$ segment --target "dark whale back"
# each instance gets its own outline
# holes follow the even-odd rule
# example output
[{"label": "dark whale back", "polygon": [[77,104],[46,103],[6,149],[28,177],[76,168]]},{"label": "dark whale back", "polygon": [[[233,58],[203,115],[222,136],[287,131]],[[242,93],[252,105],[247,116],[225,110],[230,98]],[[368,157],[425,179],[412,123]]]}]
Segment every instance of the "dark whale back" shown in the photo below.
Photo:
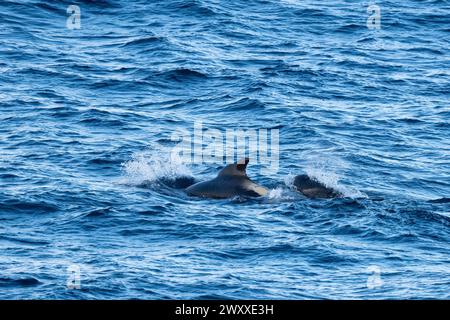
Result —
[{"label": "dark whale back", "polygon": [[218,173],[218,177],[224,177],[228,176],[239,177],[247,177],[246,170],[246,168],[249,162],[249,158],[247,158],[239,160],[237,163],[227,165]]},{"label": "dark whale back", "polygon": [[312,179],[307,175],[303,174],[304,175],[299,175],[295,177],[294,181],[294,185],[297,190],[306,196],[310,198],[333,198],[343,196],[339,192],[331,188],[327,187],[323,184],[317,181]]},{"label": "dark whale back", "polygon": [[250,159],[246,158],[234,164],[231,164],[222,169],[214,179],[207,181],[197,183],[187,188],[186,192],[190,195],[211,198],[228,198],[236,196],[244,196],[253,197],[262,196],[267,193],[267,189],[258,185],[249,179],[246,173],[246,167]]}]

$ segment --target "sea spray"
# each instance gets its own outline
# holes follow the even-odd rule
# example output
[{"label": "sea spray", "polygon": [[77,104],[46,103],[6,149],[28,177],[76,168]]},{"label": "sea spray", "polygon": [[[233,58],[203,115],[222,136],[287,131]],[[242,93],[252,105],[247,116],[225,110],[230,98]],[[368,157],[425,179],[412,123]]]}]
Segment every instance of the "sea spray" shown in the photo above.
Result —
[{"label": "sea spray", "polygon": [[[337,157],[316,156],[313,158],[309,159],[305,168],[304,169],[305,173],[312,179],[323,184],[327,187],[337,191],[345,197],[354,199],[359,198],[367,198],[367,195],[353,187],[345,185],[341,183],[341,176],[338,172],[348,168],[348,165],[341,159]],[[285,179],[285,184],[292,189],[295,176],[291,172]]]},{"label": "sea spray", "polygon": [[181,159],[175,155],[167,152],[152,149],[133,154],[132,159],[122,164],[124,175],[123,183],[133,185],[141,185],[145,183],[161,180],[175,180],[181,178],[192,178],[191,170],[185,165],[183,163]]}]

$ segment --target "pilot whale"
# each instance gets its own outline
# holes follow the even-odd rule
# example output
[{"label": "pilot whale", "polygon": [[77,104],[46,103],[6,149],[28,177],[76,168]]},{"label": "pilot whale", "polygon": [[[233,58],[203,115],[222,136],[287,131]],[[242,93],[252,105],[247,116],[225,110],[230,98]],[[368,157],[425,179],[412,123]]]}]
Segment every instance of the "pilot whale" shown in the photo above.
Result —
[{"label": "pilot whale", "polygon": [[324,198],[322,199],[342,197],[343,195],[339,192],[322,184],[322,183],[310,178],[307,174],[303,174],[301,175],[297,175],[294,179],[293,186],[300,192],[304,195],[309,198]]},{"label": "pilot whale", "polygon": [[246,168],[250,159],[246,158],[240,160],[236,163],[227,165],[226,167],[222,169],[214,179],[207,181],[197,183],[187,188],[186,191],[188,195],[209,198],[221,199],[230,198],[236,196],[240,196],[255,197],[267,195],[268,190],[252,181],[246,174]]}]

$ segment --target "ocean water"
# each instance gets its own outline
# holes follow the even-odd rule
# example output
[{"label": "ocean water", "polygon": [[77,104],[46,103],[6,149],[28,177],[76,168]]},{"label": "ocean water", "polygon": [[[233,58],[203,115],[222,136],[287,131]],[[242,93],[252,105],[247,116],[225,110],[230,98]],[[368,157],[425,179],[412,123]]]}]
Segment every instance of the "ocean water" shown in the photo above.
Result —
[{"label": "ocean water", "polygon": [[[450,2],[445,0],[366,1],[256,0],[75,1],[2,0],[0,10],[0,299],[450,299],[450,44]],[[220,131],[240,129],[266,129],[279,131],[279,166],[272,174],[261,174],[262,164],[251,158],[247,175],[270,190],[269,196],[253,199],[208,200],[188,197],[181,187],[185,181],[210,179],[224,165],[219,163],[188,163],[168,155],[176,131],[192,132],[196,122]],[[346,197],[326,200],[308,200],[291,189],[292,176],[305,172],[342,191]],[[72,4],[80,6],[80,28],[67,28],[68,8]],[[380,6],[379,28],[368,28],[367,21],[374,12],[367,8],[374,4]]]}]

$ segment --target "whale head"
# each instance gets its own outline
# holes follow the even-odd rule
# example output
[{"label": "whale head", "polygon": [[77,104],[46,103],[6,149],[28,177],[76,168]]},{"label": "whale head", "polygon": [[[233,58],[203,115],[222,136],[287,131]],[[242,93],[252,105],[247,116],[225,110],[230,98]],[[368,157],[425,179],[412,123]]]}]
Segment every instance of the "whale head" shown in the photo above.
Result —
[{"label": "whale head", "polygon": [[293,184],[297,190],[307,197],[310,198],[323,198],[323,199],[340,197],[343,195],[339,191],[332,189],[334,188],[329,187],[318,181],[311,178],[307,174],[303,174],[295,177]]},{"label": "whale head", "polygon": [[225,167],[218,173],[218,177],[230,176],[234,176],[247,177],[246,170],[247,165],[249,162],[249,158],[243,158],[233,164],[230,164]]}]

